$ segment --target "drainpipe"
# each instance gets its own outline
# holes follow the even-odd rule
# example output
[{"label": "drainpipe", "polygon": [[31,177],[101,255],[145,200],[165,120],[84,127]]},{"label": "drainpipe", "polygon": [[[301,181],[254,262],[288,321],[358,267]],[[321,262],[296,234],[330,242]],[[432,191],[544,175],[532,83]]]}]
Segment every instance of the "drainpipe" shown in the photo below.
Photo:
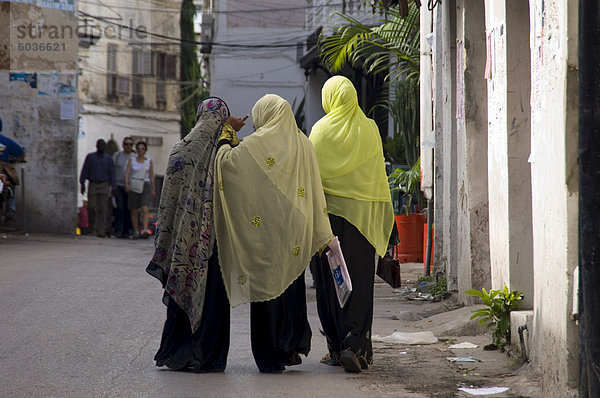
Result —
[{"label": "drainpipe", "polygon": [[600,365],[600,288],[600,232],[600,185],[598,176],[600,172],[600,84],[598,80],[600,73],[600,3],[596,0],[579,0],[578,56],[579,72],[579,113],[578,117],[579,181],[579,343],[579,363],[580,371],[579,396],[585,398],[600,397],[600,375],[596,371]]}]

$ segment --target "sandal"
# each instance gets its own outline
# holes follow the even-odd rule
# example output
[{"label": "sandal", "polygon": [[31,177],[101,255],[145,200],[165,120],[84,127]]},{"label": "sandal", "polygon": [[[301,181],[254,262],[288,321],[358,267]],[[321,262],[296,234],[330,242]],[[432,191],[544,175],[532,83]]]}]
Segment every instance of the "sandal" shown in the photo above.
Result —
[{"label": "sandal", "polygon": [[357,373],[361,372],[361,365],[358,359],[354,353],[349,350],[345,350],[347,351],[342,352],[340,356],[340,361],[345,371],[352,373]]},{"label": "sandal", "polygon": [[332,359],[330,354],[328,353],[322,357],[320,361],[320,363],[322,363],[331,366],[342,366],[341,362],[335,359]]}]

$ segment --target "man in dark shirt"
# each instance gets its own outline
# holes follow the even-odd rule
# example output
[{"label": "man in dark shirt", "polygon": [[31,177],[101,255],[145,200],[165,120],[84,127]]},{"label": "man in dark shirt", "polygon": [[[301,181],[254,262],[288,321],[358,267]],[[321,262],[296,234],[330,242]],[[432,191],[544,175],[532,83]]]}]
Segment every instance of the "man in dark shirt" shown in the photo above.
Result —
[{"label": "man in dark shirt", "polygon": [[89,224],[92,233],[96,233],[98,237],[105,238],[106,226],[106,214],[111,193],[115,191],[116,187],[116,180],[114,163],[111,157],[105,153],[106,143],[103,139],[99,139],[96,144],[97,151],[88,154],[85,159],[80,177],[81,193],[85,194],[85,180],[89,180],[88,187],[88,204],[87,204]]}]

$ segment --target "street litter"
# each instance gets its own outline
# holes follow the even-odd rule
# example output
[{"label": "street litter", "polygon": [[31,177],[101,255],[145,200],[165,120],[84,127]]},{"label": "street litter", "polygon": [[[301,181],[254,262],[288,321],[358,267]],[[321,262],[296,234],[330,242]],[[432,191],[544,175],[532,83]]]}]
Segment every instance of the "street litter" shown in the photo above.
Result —
[{"label": "street litter", "polygon": [[476,348],[479,346],[469,342],[462,342],[464,343],[455,344],[448,347],[450,349],[463,349]]},{"label": "street litter", "polygon": [[402,286],[404,287],[393,289],[394,294],[395,293],[403,293],[416,292],[416,288],[410,288],[406,286]]},{"label": "street litter", "polygon": [[451,362],[480,362],[482,361],[472,357],[447,357],[447,360]]},{"label": "street litter", "polygon": [[473,388],[461,387],[458,391],[463,391],[468,393],[472,395],[480,396],[497,394],[508,391],[510,389],[506,387],[491,387],[477,388]]},{"label": "street litter", "polygon": [[429,301],[433,300],[433,296],[431,294],[427,293],[424,294],[424,293],[419,292],[415,295],[408,296],[404,297],[408,300],[421,301]]},{"label": "street litter", "polygon": [[395,332],[391,335],[387,336],[383,336],[375,335],[372,338],[373,341],[377,341],[389,343],[406,344],[414,345],[419,344],[433,344],[438,341],[432,332],[428,331],[423,332],[408,333],[402,332]]}]

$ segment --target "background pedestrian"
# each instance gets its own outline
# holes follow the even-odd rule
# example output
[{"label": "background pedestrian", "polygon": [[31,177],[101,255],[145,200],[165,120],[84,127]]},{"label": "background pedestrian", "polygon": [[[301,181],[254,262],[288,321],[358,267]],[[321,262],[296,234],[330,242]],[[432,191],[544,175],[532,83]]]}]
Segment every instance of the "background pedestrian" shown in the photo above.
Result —
[{"label": "background pedestrian", "polygon": [[115,194],[116,207],[115,214],[114,229],[117,237],[121,237],[126,238],[133,234],[131,218],[131,214],[128,205],[128,193],[125,189],[125,173],[130,160],[136,156],[133,151],[134,143],[134,139],[128,136],[124,138],[122,142],[123,150],[113,153],[113,159],[115,166],[117,188]]},{"label": "background pedestrian", "polygon": [[86,193],[85,182],[88,179],[88,214],[89,222],[92,233],[96,233],[98,237],[104,238],[106,235],[106,214],[112,189],[113,193],[116,188],[115,168],[112,158],[105,153],[106,143],[103,139],[99,139],[96,144],[96,152],[89,153],[85,159],[80,176],[81,194]]},{"label": "background pedestrian", "polygon": [[[152,200],[155,196],[155,182],[153,169],[153,165],[151,159],[145,156],[147,149],[147,144],[142,141],[138,141],[135,146],[137,156],[130,159],[127,166],[125,174],[125,190],[128,194],[128,204],[131,214],[131,219],[133,231],[133,238],[137,239],[141,236],[147,239],[151,234],[149,227],[149,208]],[[139,212],[140,208],[142,212],[142,233],[139,232]]]}]

